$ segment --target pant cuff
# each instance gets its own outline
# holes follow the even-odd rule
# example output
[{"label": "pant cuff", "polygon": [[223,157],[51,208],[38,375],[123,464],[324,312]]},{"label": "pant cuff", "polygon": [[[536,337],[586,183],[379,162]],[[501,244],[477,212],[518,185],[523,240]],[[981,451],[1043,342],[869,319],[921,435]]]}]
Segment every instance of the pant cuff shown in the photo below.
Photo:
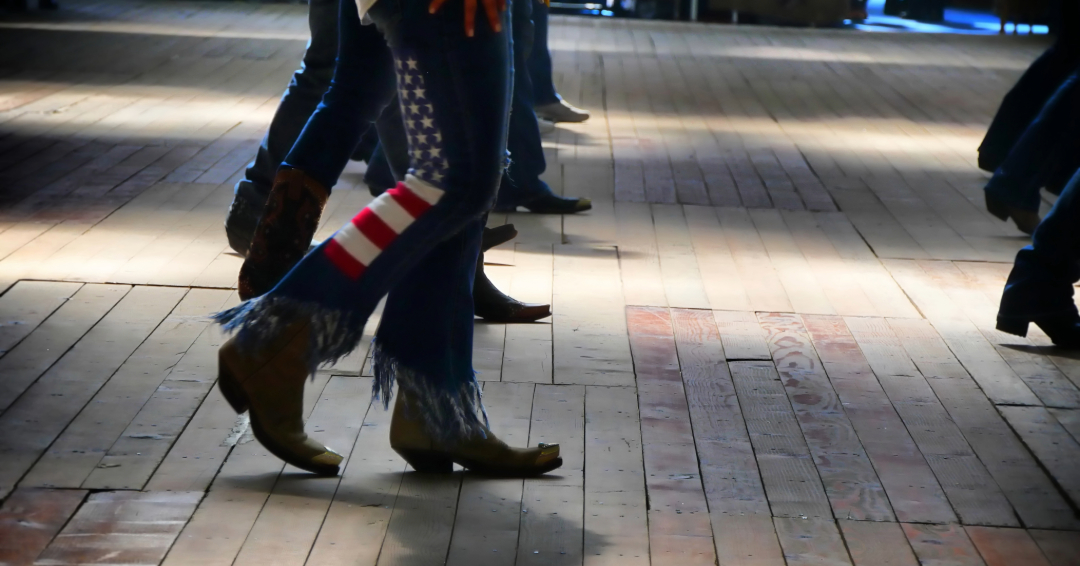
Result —
[{"label": "pant cuff", "polygon": [[481,389],[474,373],[461,381],[448,376],[427,375],[409,368],[397,358],[390,354],[376,341],[373,346],[372,360],[375,378],[372,391],[373,400],[382,400],[384,408],[389,408],[395,383],[407,397],[409,410],[419,414],[408,414],[409,418],[422,421],[426,431],[436,443],[446,446],[452,446],[461,441],[478,435],[484,438],[488,419],[482,400]]}]

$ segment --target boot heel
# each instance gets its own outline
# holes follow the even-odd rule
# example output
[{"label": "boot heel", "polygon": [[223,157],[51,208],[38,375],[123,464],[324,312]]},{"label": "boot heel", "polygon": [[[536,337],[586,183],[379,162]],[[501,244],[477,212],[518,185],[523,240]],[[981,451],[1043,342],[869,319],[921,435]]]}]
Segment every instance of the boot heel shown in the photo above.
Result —
[{"label": "boot heel", "polygon": [[1002,332],[1022,337],[1026,337],[1029,325],[1029,321],[1007,320],[997,319],[996,329]]},{"label": "boot heel", "polygon": [[453,472],[453,460],[447,455],[429,450],[403,449],[394,448],[395,451],[411,466],[419,473],[440,474],[448,474]]},{"label": "boot heel", "polygon": [[239,415],[249,410],[247,396],[243,393],[242,388],[238,387],[235,379],[225,363],[219,361],[219,368],[218,387],[225,399]]}]

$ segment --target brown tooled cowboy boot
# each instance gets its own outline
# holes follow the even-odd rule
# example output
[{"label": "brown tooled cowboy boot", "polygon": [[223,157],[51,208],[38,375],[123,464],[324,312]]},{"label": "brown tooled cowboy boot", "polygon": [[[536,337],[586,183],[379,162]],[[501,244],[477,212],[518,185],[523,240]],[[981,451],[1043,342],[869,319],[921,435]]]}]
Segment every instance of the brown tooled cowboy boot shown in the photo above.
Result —
[{"label": "brown tooled cowboy boot", "polygon": [[486,438],[476,436],[460,442],[454,446],[443,446],[436,444],[426,432],[421,421],[415,418],[415,412],[419,410],[413,406],[406,410],[408,402],[399,390],[391,423],[390,434],[390,446],[419,473],[452,473],[454,462],[478,474],[501,477],[531,477],[541,475],[559,467],[563,464],[558,444],[540,444],[535,448],[522,449],[510,447],[485,428]]},{"label": "brown tooled cowboy boot", "polygon": [[307,253],[329,195],[322,185],[298,169],[282,168],[277,175],[255,232],[250,249],[240,271],[238,286],[240,298],[246,300],[262,295],[273,288]]},{"label": "brown tooled cowboy boot", "polygon": [[308,374],[307,353],[310,346],[310,325],[305,321],[290,324],[272,343],[261,345],[257,351],[240,351],[235,335],[219,349],[219,387],[224,397],[238,413],[249,411],[251,427],[256,439],[273,454],[288,463],[305,470],[324,475],[336,475],[342,460],[342,456],[309,437],[304,430],[303,413],[303,391]]}]

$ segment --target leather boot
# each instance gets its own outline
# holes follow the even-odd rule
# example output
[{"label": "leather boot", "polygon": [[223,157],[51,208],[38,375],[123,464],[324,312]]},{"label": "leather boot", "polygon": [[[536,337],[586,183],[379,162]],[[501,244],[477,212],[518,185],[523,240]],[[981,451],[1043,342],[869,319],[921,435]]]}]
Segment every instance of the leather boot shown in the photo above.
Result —
[{"label": "leather boot", "polygon": [[1009,205],[986,193],[985,198],[987,211],[1005,222],[1011,217],[1020,231],[1029,235],[1033,234],[1041,220],[1037,212],[1022,209]]},{"label": "leather boot", "polygon": [[304,430],[303,415],[303,391],[308,376],[307,353],[310,346],[310,325],[305,321],[289,325],[273,343],[263,345],[259,351],[242,353],[237,346],[235,335],[219,349],[219,389],[237,413],[249,411],[252,430],[257,440],[273,454],[293,466],[322,475],[336,475],[343,459],[339,454],[309,437]]},{"label": "leather boot", "polygon": [[329,195],[323,186],[298,169],[283,168],[278,173],[254,235],[249,252],[240,270],[238,288],[240,299],[246,300],[262,295],[273,288],[307,253]]},{"label": "leather boot", "polygon": [[1029,324],[1033,323],[1040,327],[1058,347],[1073,349],[1080,348],[1080,315],[1073,299],[1074,294],[1073,283],[1077,278],[1067,260],[1065,269],[1050,264],[1031,248],[1024,248],[1018,254],[1002,295],[997,318],[996,328],[1003,332],[1020,336],[1026,336]]},{"label": "leather boot", "polygon": [[481,318],[491,322],[506,323],[518,323],[533,322],[551,315],[551,306],[547,304],[534,304],[521,302],[501,292],[487,277],[484,271],[483,254],[481,254],[476,268],[473,291],[474,313]]},{"label": "leather boot", "polygon": [[418,410],[413,406],[407,411],[407,401],[403,393],[399,390],[391,423],[390,436],[391,447],[419,473],[452,473],[454,462],[478,474],[501,477],[532,477],[546,473],[561,466],[562,461],[558,444],[541,443],[535,448],[513,448],[496,438],[494,434],[485,428],[486,439],[476,436],[463,441],[454,446],[439,446],[430,438],[419,419],[412,418]]}]

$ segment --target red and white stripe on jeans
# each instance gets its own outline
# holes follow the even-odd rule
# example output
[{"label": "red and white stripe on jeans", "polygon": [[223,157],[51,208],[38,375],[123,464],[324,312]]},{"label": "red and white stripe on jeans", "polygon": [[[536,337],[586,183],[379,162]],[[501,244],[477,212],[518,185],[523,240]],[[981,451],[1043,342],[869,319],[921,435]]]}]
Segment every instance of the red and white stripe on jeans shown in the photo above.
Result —
[{"label": "red and white stripe on jeans", "polygon": [[410,174],[405,180],[375,199],[348,223],[336,232],[323,249],[332,263],[347,276],[353,279],[360,278],[367,266],[422,214],[435,205],[444,192]]}]

